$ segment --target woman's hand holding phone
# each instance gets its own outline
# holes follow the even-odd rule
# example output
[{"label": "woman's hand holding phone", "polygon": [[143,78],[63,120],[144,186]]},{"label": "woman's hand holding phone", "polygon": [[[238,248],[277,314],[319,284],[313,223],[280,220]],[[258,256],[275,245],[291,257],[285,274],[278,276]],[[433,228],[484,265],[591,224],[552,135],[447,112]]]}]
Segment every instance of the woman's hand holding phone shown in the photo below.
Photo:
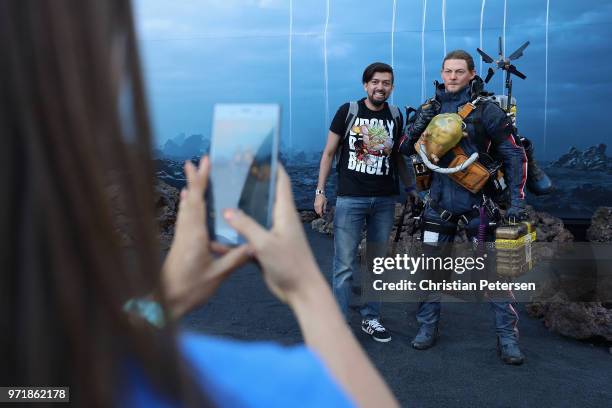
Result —
[{"label": "woman's hand holding phone", "polygon": [[216,259],[212,251],[218,252],[219,245],[210,241],[206,224],[206,204],[203,197],[207,186],[209,171],[209,162],[207,157],[202,157],[197,169],[191,162],[187,161],[184,167],[187,183],[186,188],[181,191],[179,208],[175,228],[175,233],[171,247],[163,266],[162,273],[162,284],[170,309],[169,311],[173,319],[178,319],[191,310],[200,305],[212,296],[222,281],[234,270],[250,259],[248,246],[244,245],[227,250],[223,250],[224,254]]},{"label": "woman's hand holding phone", "polygon": [[270,290],[283,302],[291,303],[294,296],[298,296],[313,285],[325,284],[304,233],[302,225],[295,207],[289,177],[283,167],[279,164],[277,173],[276,196],[273,212],[273,226],[271,230],[267,230],[253,219],[241,211],[234,209],[228,209],[224,210],[224,216],[229,225],[238,231],[249,243],[251,252],[261,265],[264,279]]}]

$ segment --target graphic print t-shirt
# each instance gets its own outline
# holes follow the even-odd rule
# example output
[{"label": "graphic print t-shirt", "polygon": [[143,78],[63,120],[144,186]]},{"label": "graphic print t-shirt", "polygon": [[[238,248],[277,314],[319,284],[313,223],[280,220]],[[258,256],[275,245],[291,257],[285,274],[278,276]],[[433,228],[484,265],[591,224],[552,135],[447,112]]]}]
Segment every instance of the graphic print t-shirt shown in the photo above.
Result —
[{"label": "graphic print t-shirt", "polygon": [[[360,155],[354,143],[363,141],[363,136],[350,130],[345,139],[346,121],[349,108],[349,102],[339,107],[329,129],[341,137],[340,156],[337,166],[338,176],[338,196],[385,196],[398,194],[398,183],[396,166],[391,156]],[[387,105],[381,111],[373,111],[367,108],[364,98],[358,102],[358,113],[353,126],[359,126],[366,125],[371,128],[378,126],[383,127],[393,139],[393,151],[395,153],[403,125],[402,114],[396,124]]]}]

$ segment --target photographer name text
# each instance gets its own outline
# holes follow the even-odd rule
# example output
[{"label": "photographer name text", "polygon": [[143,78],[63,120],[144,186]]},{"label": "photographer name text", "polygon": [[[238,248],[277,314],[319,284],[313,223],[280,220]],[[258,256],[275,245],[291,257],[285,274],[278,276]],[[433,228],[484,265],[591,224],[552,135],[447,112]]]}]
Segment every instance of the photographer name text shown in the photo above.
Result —
[{"label": "photographer name text", "polygon": [[429,280],[422,280],[418,282],[406,280],[401,280],[397,282],[386,282],[382,280],[374,280],[372,284],[374,290],[379,291],[475,291],[479,290],[498,291],[516,290],[523,291],[536,291],[536,284],[532,282],[510,282],[479,280],[479,283],[473,282],[462,282],[461,280],[451,281],[444,280],[440,282]]}]

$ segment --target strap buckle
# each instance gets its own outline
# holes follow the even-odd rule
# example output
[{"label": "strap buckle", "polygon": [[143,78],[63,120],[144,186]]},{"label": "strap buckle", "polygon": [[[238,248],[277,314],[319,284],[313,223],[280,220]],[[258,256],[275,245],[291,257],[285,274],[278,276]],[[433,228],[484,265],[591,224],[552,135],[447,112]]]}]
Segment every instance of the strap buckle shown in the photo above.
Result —
[{"label": "strap buckle", "polygon": [[491,221],[493,221],[489,223],[495,225],[500,218],[501,218],[501,214],[500,213],[499,208],[495,202],[489,197],[485,195],[483,195],[483,201],[482,205],[484,206]]},{"label": "strap buckle", "polygon": [[445,209],[439,214],[441,219],[446,222],[450,222],[451,218],[452,220],[453,215],[451,212]]},{"label": "strap buckle", "polygon": [[476,107],[474,103],[472,102],[468,102],[459,108],[458,113],[461,118],[465,120],[472,112]]}]

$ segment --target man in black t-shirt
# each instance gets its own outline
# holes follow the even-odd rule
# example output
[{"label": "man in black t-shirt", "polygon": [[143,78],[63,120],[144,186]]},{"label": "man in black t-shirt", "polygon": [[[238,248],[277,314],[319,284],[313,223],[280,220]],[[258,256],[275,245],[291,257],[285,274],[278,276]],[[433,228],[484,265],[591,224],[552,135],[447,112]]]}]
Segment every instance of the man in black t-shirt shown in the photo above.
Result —
[{"label": "man in black t-shirt", "polygon": [[[334,240],[335,252],[333,266],[333,292],[347,320],[353,275],[358,266],[356,258],[364,222],[367,226],[367,245],[369,258],[386,255],[388,239],[393,225],[396,196],[398,192],[398,175],[406,186],[411,185],[404,160],[396,150],[404,123],[398,108],[385,103],[393,89],[393,70],[389,65],[377,62],[368,66],[363,73],[362,82],[367,96],[357,102],[346,103],[339,108],[330,126],[326,145],[322,155],[314,205],[317,215],[323,215],[327,202],[324,189],[334,156],[336,156],[336,168],[338,176],[338,187],[334,223]],[[371,302],[361,306],[362,330],[371,335],[374,340],[387,343],[392,338],[380,322],[380,302]]]}]

